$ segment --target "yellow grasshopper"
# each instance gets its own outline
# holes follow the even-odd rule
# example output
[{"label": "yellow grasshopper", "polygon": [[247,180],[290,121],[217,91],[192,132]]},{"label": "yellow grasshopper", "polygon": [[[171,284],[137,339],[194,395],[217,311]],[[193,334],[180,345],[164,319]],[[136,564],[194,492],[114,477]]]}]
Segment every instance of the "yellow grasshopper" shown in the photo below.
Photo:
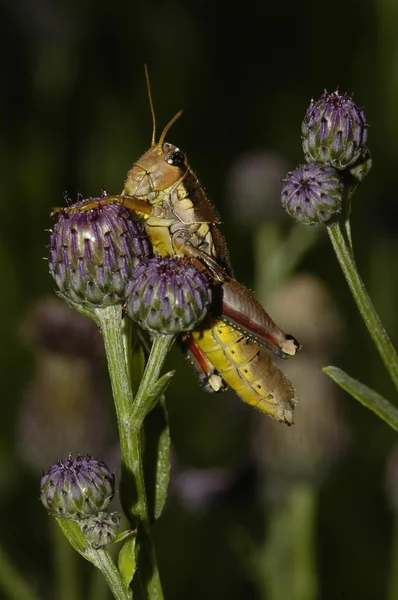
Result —
[{"label": "yellow grasshopper", "polygon": [[[166,125],[157,143],[155,118],[148,77],[146,73],[153,124],[152,145],[130,169],[121,195],[104,197],[99,200],[88,200],[76,210],[89,210],[98,207],[98,203],[104,204],[117,202],[145,219],[145,229],[152,243],[154,252],[163,255],[175,255],[183,257],[191,257],[198,268],[207,272],[219,292],[218,305],[198,330],[180,335],[180,342],[197,371],[204,386],[208,391],[220,391],[229,386],[246,402],[282,422],[292,424],[295,403],[294,390],[290,382],[276,365],[270,353],[280,358],[290,358],[299,349],[299,345],[293,336],[286,334],[278,327],[252,293],[244,286],[234,279],[224,239],[217,226],[219,222],[202,186],[190,166],[186,155],[178,147],[164,141],[166,134],[180,115],[181,111]],[[73,206],[61,210],[75,210]]]}]

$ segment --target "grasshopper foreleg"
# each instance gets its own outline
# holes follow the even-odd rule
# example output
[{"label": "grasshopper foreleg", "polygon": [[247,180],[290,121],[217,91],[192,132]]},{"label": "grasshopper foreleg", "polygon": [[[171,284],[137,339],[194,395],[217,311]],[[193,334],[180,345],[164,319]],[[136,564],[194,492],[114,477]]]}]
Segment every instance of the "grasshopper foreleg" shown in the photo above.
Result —
[{"label": "grasshopper foreleg", "polygon": [[118,204],[133,212],[139,213],[145,216],[150,215],[153,209],[150,205],[143,201],[133,197],[125,195],[111,195],[98,198],[88,198],[82,201],[72,205],[64,207],[57,207],[53,209],[51,216],[59,213],[74,214],[89,211],[95,209],[99,210],[103,206],[109,204]]}]

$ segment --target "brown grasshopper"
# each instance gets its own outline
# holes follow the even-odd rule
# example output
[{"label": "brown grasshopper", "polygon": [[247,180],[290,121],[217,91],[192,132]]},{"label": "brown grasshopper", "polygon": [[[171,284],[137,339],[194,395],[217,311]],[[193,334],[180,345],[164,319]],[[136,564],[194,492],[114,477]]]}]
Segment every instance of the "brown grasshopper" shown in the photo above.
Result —
[{"label": "brown grasshopper", "polygon": [[[295,401],[292,384],[275,364],[270,352],[278,358],[288,358],[294,355],[299,348],[298,342],[290,335],[286,334],[276,324],[251,292],[234,278],[224,239],[217,226],[219,221],[200,182],[191,168],[184,152],[174,145],[165,142],[165,136],[180,115],[182,110],[168,123],[157,142],[155,117],[147,72],[146,73],[153,126],[151,147],[129,170],[122,195],[107,196],[99,200],[101,204],[117,202],[145,219],[145,229],[152,243],[155,253],[192,258],[198,268],[206,271],[220,292],[219,306],[201,325],[199,329],[180,336],[180,341],[196,369],[205,388],[209,391],[223,390],[229,385],[246,402],[282,422],[292,424]],[[98,207],[98,200],[88,201],[76,210],[88,210]],[[62,210],[74,210],[73,206]]]}]

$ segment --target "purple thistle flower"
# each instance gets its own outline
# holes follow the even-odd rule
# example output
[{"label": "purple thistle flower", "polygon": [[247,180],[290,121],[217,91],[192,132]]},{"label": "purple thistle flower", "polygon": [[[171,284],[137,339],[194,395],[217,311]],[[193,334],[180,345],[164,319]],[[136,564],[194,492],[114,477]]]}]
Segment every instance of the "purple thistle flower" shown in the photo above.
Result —
[{"label": "purple thistle flower", "polygon": [[86,202],[92,198],[77,203],[67,209],[56,214],[56,222],[51,233],[50,244],[49,271],[59,287],[61,294],[74,303],[100,307],[116,304],[125,300],[125,287],[138,261],[151,255],[151,246],[142,227],[133,217],[130,211],[116,204],[101,204],[101,199],[98,199],[98,207],[85,211],[83,209]]},{"label": "purple thistle flower", "polygon": [[128,299],[126,305],[126,311],[128,315],[150,333],[171,334],[192,330],[206,315],[212,299],[211,289],[206,275],[198,270],[191,262],[177,257],[167,257],[157,256],[137,266],[129,283],[127,290]]},{"label": "purple thistle flower", "polygon": [[115,494],[115,476],[109,469],[104,461],[88,456],[82,456],[78,455],[75,459],[71,455],[65,460],[59,460],[53,465],[48,470],[41,478],[40,493],[42,503],[50,514],[59,518],[79,520],[105,509]]},{"label": "purple thistle flower", "polygon": [[314,162],[299,166],[284,179],[281,196],[282,206],[291,217],[297,221],[305,224],[314,225],[320,222],[326,222],[340,213],[342,203],[344,187],[342,180],[338,172],[333,167]]},{"label": "purple thistle flower", "polygon": [[330,165],[341,171],[353,166],[361,159],[363,150],[366,146],[368,125],[364,111],[358,107],[350,96],[342,94],[337,91],[329,94],[326,90],[317,101],[312,101],[306,112],[302,125],[302,144],[306,162],[314,161]]}]

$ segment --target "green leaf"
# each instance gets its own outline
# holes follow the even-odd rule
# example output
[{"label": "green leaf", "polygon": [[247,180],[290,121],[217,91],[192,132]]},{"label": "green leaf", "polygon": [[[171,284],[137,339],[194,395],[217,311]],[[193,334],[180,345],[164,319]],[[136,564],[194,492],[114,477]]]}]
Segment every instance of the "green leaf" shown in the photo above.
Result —
[{"label": "green leaf", "polygon": [[147,492],[148,512],[152,522],[158,518],[162,512],[166,500],[169,481],[170,469],[170,437],[166,410],[164,402],[164,397],[149,414],[145,420],[145,462],[144,467]]},{"label": "green leaf", "polygon": [[83,534],[79,525],[74,521],[70,519],[65,519],[57,518],[56,520],[63,532],[66,537],[75,550],[79,553],[87,560],[92,562],[89,555],[91,554],[86,552],[90,549],[88,543],[85,538]]},{"label": "green leaf", "polygon": [[136,538],[137,533],[136,529],[130,529],[122,532],[117,535],[111,544],[115,544],[123,542],[128,538],[132,536]]},{"label": "green leaf", "polygon": [[170,382],[176,371],[170,371],[165,374],[156,381],[151,387],[148,396],[147,394],[147,399],[149,410],[152,410],[158,401],[160,397],[164,394]]},{"label": "green leaf", "polygon": [[360,382],[354,379],[337,367],[329,366],[322,369],[329,377],[343,389],[364,405],[375,413],[389,425],[398,432],[398,409],[393,406],[390,402],[373,390]]},{"label": "green leaf", "polygon": [[129,587],[133,579],[136,569],[136,557],[135,553],[136,539],[136,535],[130,535],[122,547],[119,553],[118,558],[118,565],[119,571],[126,586]]}]

